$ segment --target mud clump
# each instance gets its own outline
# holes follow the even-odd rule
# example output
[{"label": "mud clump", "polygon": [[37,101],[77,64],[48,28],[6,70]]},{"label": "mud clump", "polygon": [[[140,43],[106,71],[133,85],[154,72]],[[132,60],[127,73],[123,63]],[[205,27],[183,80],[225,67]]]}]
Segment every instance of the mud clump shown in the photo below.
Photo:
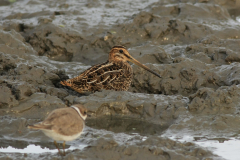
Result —
[{"label": "mud clump", "polygon": [[53,60],[60,61],[79,61],[86,64],[93,64],[97,63],[97,61],[106,59],[107,55],[103,53],[102,49],[100,48],[96,48],[91,46],[90,40],[87,39],[77,32],[75,31],[69,31],[63,28],[54,25],[50,23],[46,24],[40,24],[37,28],[26,30],[23,35],[28,43],[37,51],[39,56],[46,56]]},{"label": "mud clump", "polygon": [[[68,104],[72,104],[79,103],[84,104],[88,109],[90,114],[94,117],[102,117],[111,115],[112,116],[121,116],[127,118],[132,118],[143,119],[155,124],[166,125],[173,123],[175,119],[177,119],[178,115],[182,114],[186,112],[186,108],[185,107],[188,101],[188,99],[181,96],[175,96],[171,97],[171,96],[158,95],[158,96],[143,94],[137,93],[139,94],[134,94],[129,92],[121,91],[120,92],[116,91],[110,91],[106,90],[104,91],[95,93],[86,97],[67,96],[64,100],[68,102]],[[141,97],[141,99],[138,98]]]},{"label": "mud clump", "polygon": [[[40,27],[38,32],[35,28],[33,33],[31,35],[31,31],[28,31],[28,35],[26,35],[26,42],[27,42],[37,51],[39,56],[41,56],[45,55],[49,57],[54,60],[65,61],[69,61],[72,59],[73,55],[72,50],[68,51],[66,47],[66,46],[70,46],[69,47],[69,49],[74,47],[69,45],[75,41],[77,41],[75,39],[70,37],[66,37],[66,39],[62,40],[64,37],[62,39],[61,34],[61,29],[52,25],[48,24],[50,25],[45,25]],[[54,33],[55,31],[55,35]]]},{"label": "mud clump", "polygon": [[[111,139],[107,140],[102,138],[96,141],[96,145],[89,148],[83,154],[87,157],[91,159],[97,158],[104,159],[110,159],[114,157],[116,159],[145,159],[149,158],[154,159],[169,159],[171,156],[171,159],[186,159],[186,155],[190,159],[201,159],[202,157],[207,158],[205,157],[209,157],[213,156],[207,151],[201,150],[203,149],[196,148],[190,143],[181,144],[167,139],[156,137],[152,137],[147,139],[147,140],[143,142],[137,143],[137,145],[127,145],[129,146],[120,145],[115,141]],[[184,152],[175,151],[175,149],[180,147],[180,146],[184,148]],[[93,151],[97,155],[92,155]],[[73,153],[74,156],[77,153]],[[168,148],[164,147],[167,145]]]},{"label": "mud clump", "polygon": [[[35,55],[36,52],[29,45],[25,43],[23,37],[14,31],[7,32],[3,31],[1,33],[4,38],[2,43],[6,45],[1,45],[0,61],[1,73],[0,80],[1,86],[0,84],[1,89],[0,92],[2,93],[0,107],[2,109],[1,112],[7,113],[11,112],[11,109],[15,107],[19,107],[20,103],[23,104],[23,101],[28,100],[33,94],[38,93],[47,93],[50,95],[58,96],[59,98],[63,98],[68,95],[65,91],[57,88],[53,85],[61,79],[58,75],[62,73],[54,70],[48,70],[47,66],[44,66],[40,61],[36,62],[34,58],[39,59]],[[10,37],[7,36],[10,35]]]}]

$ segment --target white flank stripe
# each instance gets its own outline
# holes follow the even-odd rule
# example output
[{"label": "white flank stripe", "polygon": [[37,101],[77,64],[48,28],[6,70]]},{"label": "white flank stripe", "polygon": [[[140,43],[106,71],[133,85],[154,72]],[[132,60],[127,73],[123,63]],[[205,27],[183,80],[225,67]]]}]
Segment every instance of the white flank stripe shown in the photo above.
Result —
[{"label": "white flank stripe", "polygon": [[108,71],[103,73],[101,76],[104,75],[108,73],[120,72],[124,69],[120,69],[118,70]]},{"label": "white flank stripe", "polygon": [[97,81],[97,79],[94,80],[86,83],[90,84],[93,83]]},{"label": "white flank stripe", "polygon": [[109,75],[106,79],[101,82],[97,83],[97,84],[101,84],[105,82],[110,76]]},{"label": "white flank stripe", "polygon": [[108,67],[113,65],[113,63],[107,63],[107,64],[102,66],[95,70],[87,74],[91,74],[96,72],[101,69],[105,67]]}]

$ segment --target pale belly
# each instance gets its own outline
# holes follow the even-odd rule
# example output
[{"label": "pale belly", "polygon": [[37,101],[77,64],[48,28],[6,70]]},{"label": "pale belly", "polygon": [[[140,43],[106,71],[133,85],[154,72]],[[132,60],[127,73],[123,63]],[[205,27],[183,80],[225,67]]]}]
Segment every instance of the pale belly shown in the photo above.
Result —
[{"label": "pale belly", "polygon": [[60,141],[70,141],[74,140],[80,136],[82,132],[76,134],[71,136],[62,135],[55,132],[51,130],[42,130],[45,135],[53,139],[53,140]]}]

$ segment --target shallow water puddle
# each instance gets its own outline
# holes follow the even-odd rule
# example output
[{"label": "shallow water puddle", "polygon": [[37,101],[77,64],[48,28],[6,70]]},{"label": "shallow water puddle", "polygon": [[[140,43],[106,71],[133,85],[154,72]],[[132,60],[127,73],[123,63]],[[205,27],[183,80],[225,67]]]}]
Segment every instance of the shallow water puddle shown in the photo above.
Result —
[{"label": "shallow water puddle", "polygon": [[213,153],[229,160],[239,160],[240,154],[240,140],[232,139],[222,142],[217,141],[219,140],[209,140],[202,142],[195,142],[199,145],[208,148],[208,149],[213,151]]},{"label": "shallow water puddle", "polygon": [[238,139],[232,138],[228,139],[222,138],[211,139],[200,137],[199,138],[197,137],[186,136],[180,139],[175,137],[170,139],[172,139],[177,140],[181,142],[191,142],[196,144],[202,147],[204,147],[211,151],[215,154],[219,156],[228,160],[239,160],[240,154],[240,140]]},{"label": "shallow water puddle", "polygon": [[106,116],[104,117],[103,117],[95,119],[88,119],[86,120],[86,124],[87,126],[98,130],[98,129],[102,129],[116,133],[120,133],[133,134],[133,135],[136,133],[142,136],[155,135],[161,135],[169,126],[160,125],[149,123],[149,122],[133,118],[123,117],[119,116],[121,117],[116,116],[114,117],[110,116]]},{"label": "shallow water puddle", "polygon": [[[52,153],[56,153],[59,151],[56,149],[51,149],[44,147],[46,148],[43,148],[39,145],[38,145],[31,144],[26,147],[27,148],[22,149],[18,149],[11,146],[9,146],[6,148],[0,148],[0,152],[11,153],[45,153],[49,152]],[[74,146],[72,146],[69,148],[65,150],[65,151],[77,149],[81,149],[80,150],[86,147],[88,145],[79,145],[78,147]]]},{"label": "shallow water puddle", "polygon": [[240,22],[240,16],[237,16],[236,19],[237,22]]}]

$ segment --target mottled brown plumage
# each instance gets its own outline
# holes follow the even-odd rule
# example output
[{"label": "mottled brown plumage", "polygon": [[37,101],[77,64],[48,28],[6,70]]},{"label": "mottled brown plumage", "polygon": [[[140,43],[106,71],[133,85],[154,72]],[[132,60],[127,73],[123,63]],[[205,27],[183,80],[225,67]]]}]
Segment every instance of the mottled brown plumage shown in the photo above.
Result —
[{"label": "mottled brown plumage", "polygon": [[99,91],[102,89],[110,90],[123,91],[127,91],[130,87],[133,75],[133,73],[132,68],[128,62],[129,61],[147,70],[157,76],[161,78],[162,77],[158,74],[154,72],[144,65],[139,62],[131,56],[125,47],[121,46],[114,46],[111,50],[109,54],[109,58],[107,62],[93,66],[82,73],[78,76],[74,78],[59,82],[63,85],[71,87],[71,88],[80,93],[88,92],[88,91],[92,92]]}]

